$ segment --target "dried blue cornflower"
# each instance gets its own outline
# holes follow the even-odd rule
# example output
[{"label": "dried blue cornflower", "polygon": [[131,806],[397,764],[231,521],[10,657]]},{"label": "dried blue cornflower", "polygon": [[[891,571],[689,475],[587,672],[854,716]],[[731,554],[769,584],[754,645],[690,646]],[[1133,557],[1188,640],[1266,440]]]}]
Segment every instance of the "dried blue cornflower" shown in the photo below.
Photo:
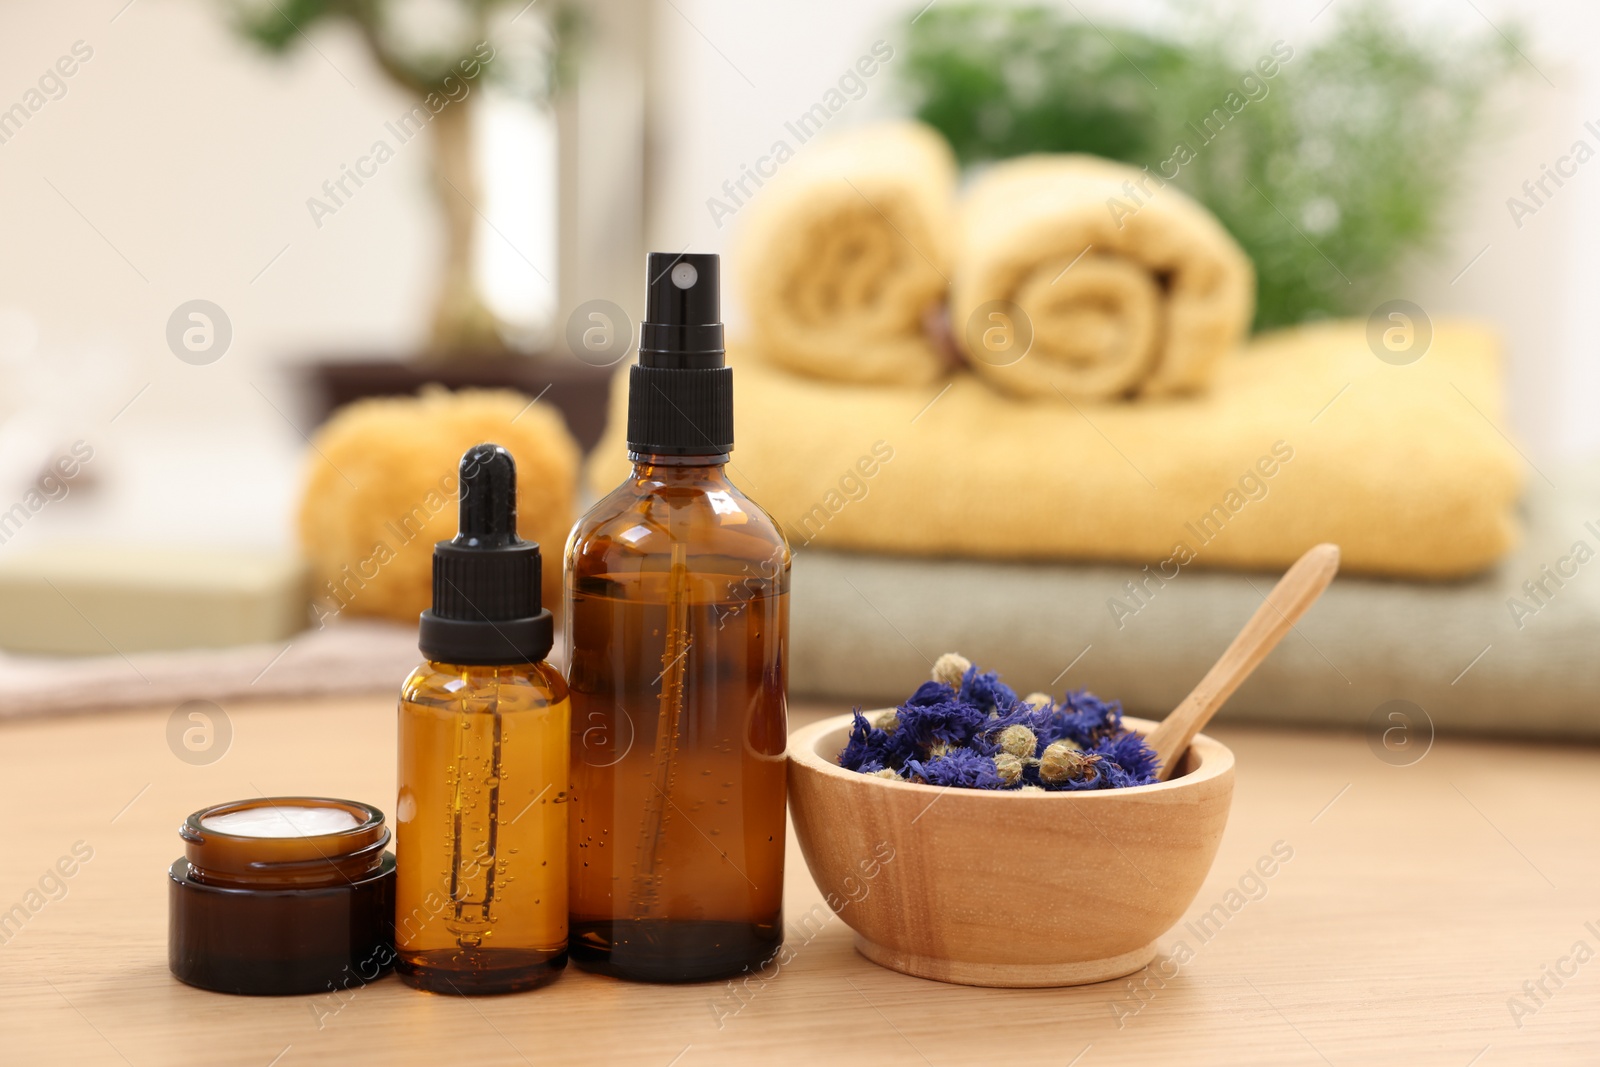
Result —
[{"label": "dried blue cornflower", "polygon": [[898,725],[891,742],[891,753],[906,755],[925,754],[936,743],[958,746],[966,745],[984,728],[987,717],[985,712],[973,705],[956,700],[941,703],[918,705],[904,705],[897,710]]},{"label": "dried blue cornflower", "polygon": [[972,667],[971,661],[957,653],[943,653],[933,665],[930,676],[934,682],[948,686],[953,690],[959,688],[965,675]]},{"label": "dried blue cornflower", "polygon": [[1001,752],[992,757],[997,775],[1001,780],[1003,787],[1020,786],[1025,768],[1022,759],[1008,752]]},{"label": "dried blue cornflower", "polygon": [[958,696],[963,701],[977,705],[986,713],[1006,713],[1019,701],[1014,691],[999,681],[997,672],[980,672],[976,666],[969,666],[964,674]]},{"label": "dried blue cornflower", "polygon": [[1155,782],[1156,758],[1144,738],[1123,726],[1120,702],[1102,700],[1085,690],[1070,691],[1058,702],[1039,692],[1021,699],[992,672],[983,671],[958,654],[948,652],[935,663],[932,680],[922,684],[904,704],[870,722],[857,709],[849,737],[839,757],[840,767],[876,776],[953,787],[1047,791],[1119,788]]},{"label": "dried blue cornflower", "polygon": [[1048,745],[1040,757],[1038,771],[1043,785],[1061,788],[1094,787],[1099,777],[1099,757],[1085,753],[1069,740],[1058,740]]},{"label": "dried blue cornflower", "polygon": [[957,689],[938,681],[929,681],[921,684],[911,697],[904,704],[909,705],[927,705],[950,702],[955,700],[957,696]]},{"label": "dried blue cornflower", "polygon": [[1142,736],[1130,731],[1121,735],[1105,738],[1092,749],[1092,753],[1101,757],[1114,787],[1152,783],[1160,767],[1158,757]]},{"label": "dried blue cornflower", "polygon": [[995,740],[1000,749],[1019,760],[1036,757],[1038,747],[1038,738],[1034,731],[1022,723],[1016,723],[1005,727],[996,733]]},{"label": "dried blue cornflower", "polygon": [[1059,730],[1051,739],[1069,738],[1084,746],[1090,746],[1102,738],[1123,732],[1121,707],[1118,701],[1103,702],[1085,689],[1067,692],[1057,707]]},{"label": "dried blue cornflower", "polygon": [[839,755],[839,765],[846,770],[862,771],[870,764],[872,771],[883,768],[886,764],[890,739],[888,733],[871,725],[857,707],[854,711],[854,719],[846,745]]},{"label": "dried blue cornflower", "polygon": [[992,759],[966,749],[955,749],[944,755],[926,761],[916,760],[907,761],[906,769],[914,780],[919,780],[931,785],[951,787],[993,789],[1002,787],[1003,782]]}]

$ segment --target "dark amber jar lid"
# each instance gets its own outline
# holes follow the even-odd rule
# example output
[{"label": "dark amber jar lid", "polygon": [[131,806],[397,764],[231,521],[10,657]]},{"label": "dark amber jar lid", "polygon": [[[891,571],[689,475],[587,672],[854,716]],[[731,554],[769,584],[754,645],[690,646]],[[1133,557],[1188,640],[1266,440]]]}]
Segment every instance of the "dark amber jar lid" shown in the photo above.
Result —
[{"label": "dark amber jar lid", "polygon": [[[186,852],[169,867],[169,969],[187,984],[217,991],[244,994],[297,994],[345,990],[385,974],[393,962],[394,858],[385,850],[391,837],[381,810],[353,801],[303,797],[276,797],[217,805],[191,814],[180,829]],[[254,821],[254,826],[240,826],[241,819]]]}]

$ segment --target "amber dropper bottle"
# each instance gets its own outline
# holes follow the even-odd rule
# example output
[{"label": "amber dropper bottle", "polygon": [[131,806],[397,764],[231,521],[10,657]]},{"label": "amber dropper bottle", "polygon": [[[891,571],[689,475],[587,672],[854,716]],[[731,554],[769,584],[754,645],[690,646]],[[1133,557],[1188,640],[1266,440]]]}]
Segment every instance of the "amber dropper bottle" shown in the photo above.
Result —
[{"label": "amber dropper bottle", "polygon": [[651,254],[639,363],[631,368],[627,441],[633,473],[576,524],[566,550],[567,620],[573,712],[573,803],[571,809],[571,948],[574,961],[585,968],[639,981],[686,981],[720,978],[759,968],[782,944],[781,901],[785,837],[786,649],[790,555],[779,526],[730,481],[725,469],[733,443],[731,370],[724,365],[716,255]]},{"label": "amber dropper bottle", "polygon": [[419,648],[427,660],[406,680],[399,704],[399,790],[396,811],[396,970],[412,986],[440,993],[499,993],[533,988],[558,976],[567,959],[567,816],[570,710],[565,682],[544,659],[552,647],[553,622],[540,600],[541,550],[517,536],[515,465],[505,448],[485,443],[466,452],[460,467],[460,533],[451,541],[437,543],[433,563],[433,607],[421,616]]}]

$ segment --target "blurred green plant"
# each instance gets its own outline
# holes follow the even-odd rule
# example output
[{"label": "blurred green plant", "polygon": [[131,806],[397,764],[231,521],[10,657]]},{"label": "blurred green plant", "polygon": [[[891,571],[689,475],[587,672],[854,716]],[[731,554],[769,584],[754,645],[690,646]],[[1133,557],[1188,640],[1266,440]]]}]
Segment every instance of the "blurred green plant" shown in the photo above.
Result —
[{"label": "blurred green plant", "polygon": [[430,116],[426,121],[432,132],[433,190],[445,231],[442,273],[432,315],[429,349],[439,356],[504,348],[499,322],[483,301],[473,276],[479,186],[475,162],[472,117],[478,106],[477,84],[489,79],[534,102],[548,105],[564,83],[581,25],[581,9],[574,0],[535,4],[522,0],[220,0],[236,32],[273,54],[285,54],[310,40],[308,36],[318,24],[343,22],[353,28],[378,69]]},{"label": "blurred green plant", "polygon": [[[1137,30],[1089,23],[1081,16],[1041,6],[1011,7],[974,3],[929,9],[910,24],[907,60],[898,69],[919,117],[944,133],[964,165],[1034,152],[1086,152],[1149,167],[1208,206],[1254,259],[1259,279],[1257,329],[1360,311],[1391,284],[1407,253],[1436,245],[1471,147],[1486,133],[1492,96],[1524,63],[1514,38],[1488,32],[1463,38],[1420,29],[1372,1],[1339,5],[1334,25],[1307,42],[1263,42],[1251,53],[1238,43],[1259,36],[1237,21],[1214,18],[1183,26],[1183,42]],[[1255,65],[1272,58],[1270,78]]]}]

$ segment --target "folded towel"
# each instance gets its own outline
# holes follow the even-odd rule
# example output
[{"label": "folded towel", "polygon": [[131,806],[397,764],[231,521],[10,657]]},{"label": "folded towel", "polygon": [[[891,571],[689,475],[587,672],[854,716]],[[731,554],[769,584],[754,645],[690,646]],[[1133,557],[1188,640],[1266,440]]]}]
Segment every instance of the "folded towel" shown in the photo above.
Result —
[{"label": "folded towel", "polygon": [[735,261],[751,333],[765,359],[798,372],[850,382],[918,384],[938,379],[948,361],[923,332],[924,318],[943,301],[953,232],[955,165],[950,149],[936,132],[916,123],[899,123],[858,129],[805,148],[750,204]]},{"label": "folded towel", "polygon": [[[1365,322],[1326,323],[1264,336],[1220,364],[1214,388],[1197,396],[1126,403],[1036,404],[1008,399],[963,372],[941,387],[861,388],[800,378],[734,353],[736,417],[732,476],[784,525],[792,545],[922,555],[1129,561],[1148,565],[1152,583],[1192,567],[1282,568],[1319,540],[1341,543],[1346,572],[1439,578],[1472,574],[1492,564],[1513,545],[1522,460],[1501,433],[1497,339],[1468,324],[1440,321],[1424,357],[1403,367],[1384,362],[1368,347]],[[614,396],[613,418],[588,472],[596,492],[608,491],[627,474],[623,386]]]},{"label": "folded towel", "polygon": [[950,308],[953,330],[976,370],[997,386],[1017,396],[1081,399],[1188,392],[1206,385],[1218,361],[1244,338],[1253,314],[1254,272],[1245,253],[1210,213],[1179,190],[1140,170],[1091,156],[1040,156],[1024,157],[995,166],[976,182],[963,202]]},{"label": "folded towel", "polygon": [[[173,709],[189,701],[215,702],[231,709],[237,701],[300,698],[323,699],[340,693],[394,692],[418,660],[416,625],[377,620],[342,619],[268,643],[75,657],[0,654],[0,721],[30,716],[158,707]],[[217,735],[225,745],[228,734]]]}]

